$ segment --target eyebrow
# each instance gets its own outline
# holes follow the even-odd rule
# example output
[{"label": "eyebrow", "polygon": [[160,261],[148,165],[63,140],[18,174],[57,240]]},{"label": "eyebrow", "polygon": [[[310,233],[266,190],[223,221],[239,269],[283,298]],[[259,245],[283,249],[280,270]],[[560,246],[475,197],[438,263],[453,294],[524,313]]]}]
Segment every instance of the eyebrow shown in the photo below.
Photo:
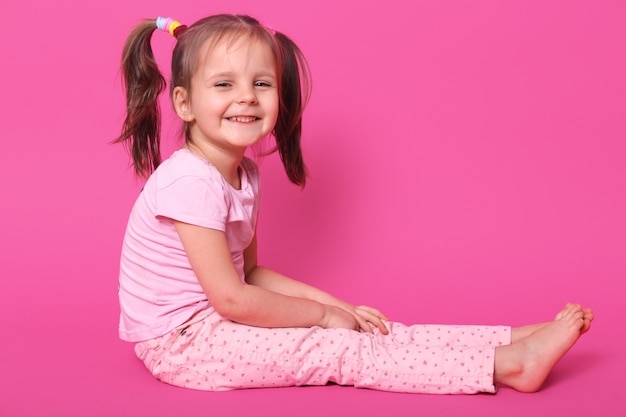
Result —
[{"label": "eyebrow", "polygon": [[[208,75],[208,79],[221,78],[229,78],[233,76],[235,72],[229,71],[223,71],[225,72],[221,72],[213,73]],[[276,78],[276,73],[267,71],[263,71],[259,73],[254,76],[261,77],[269,77]]]}]

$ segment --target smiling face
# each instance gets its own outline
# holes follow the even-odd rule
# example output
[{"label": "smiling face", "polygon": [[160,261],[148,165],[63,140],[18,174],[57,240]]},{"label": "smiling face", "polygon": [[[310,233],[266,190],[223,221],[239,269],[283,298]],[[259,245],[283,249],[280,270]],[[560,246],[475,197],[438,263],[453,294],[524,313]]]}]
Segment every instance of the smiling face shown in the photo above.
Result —
[{"label": "smiling face", "polygon": [[206,50],[192,79],[190,93],[181,87],[175,87],[173,94],[175,108],[180,117],[189,124],[189,133],[194,144],[205,149],[231,153],[235,156],[242,155],[246,148],[271,133],[277,120],[279,103],[276,74],[276,66],[271,48],[263,42],[243,38],[234,42],[221,41]]}]

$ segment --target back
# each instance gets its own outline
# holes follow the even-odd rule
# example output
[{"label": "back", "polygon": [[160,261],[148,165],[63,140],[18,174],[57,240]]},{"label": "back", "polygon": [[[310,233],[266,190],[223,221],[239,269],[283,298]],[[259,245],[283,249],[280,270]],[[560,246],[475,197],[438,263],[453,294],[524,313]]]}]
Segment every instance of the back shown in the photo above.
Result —
[{"label": "back", "polygon": [[120,262],[119,295],[121,311],[119,333],[121,338],[128,341],[140,341],[154,338],[162,335],[182,324],[194,314],[211,306],[192,269],[175,228],[173,220],[219,230],[225,232],[235,267],[244,282],[243,252],[254,238],[259,202],[259,188],[258,169],[252,160],[244,158],[240,166],[241,190],[235,190],[226,182],[216,168],[186,149],[181,149],[161,164],[148,180],[132,209],[125,235]]}]

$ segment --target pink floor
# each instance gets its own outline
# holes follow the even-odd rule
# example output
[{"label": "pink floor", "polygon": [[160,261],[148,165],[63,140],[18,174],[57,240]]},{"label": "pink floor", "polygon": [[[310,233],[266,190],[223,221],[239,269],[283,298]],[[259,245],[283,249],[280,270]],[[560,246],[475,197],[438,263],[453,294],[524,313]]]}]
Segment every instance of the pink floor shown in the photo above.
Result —
[{"label": "pink floor", "polygon": [[26,311],[14,312],[16,319],[4,322],[0,361],[3,376],[0,380],[0,415],[4,417],[33,416],[165,416],[202,415],[247,416],[252,414],[262,416],[407,416],[422,415],[445,416],[462,415],[479,416],[624,416],[626,412],[622,378],[626,369],[623,353],[624,339],[623,313],[617,295],[607,299],[588,297],[596,302],[598,318],[592,331],[583,338],[558,365],[542,390],[533,394],[523,394],[502,387],[496,395],[453,396],[411,395],[379,392],[336,386],[253,390],[218,393],[192,391],[166,385],[153,379],[134,356],[129,345],[116,339],[115,305],[96,303],[87,308],[66,304],[62,309],[32,306]]}]

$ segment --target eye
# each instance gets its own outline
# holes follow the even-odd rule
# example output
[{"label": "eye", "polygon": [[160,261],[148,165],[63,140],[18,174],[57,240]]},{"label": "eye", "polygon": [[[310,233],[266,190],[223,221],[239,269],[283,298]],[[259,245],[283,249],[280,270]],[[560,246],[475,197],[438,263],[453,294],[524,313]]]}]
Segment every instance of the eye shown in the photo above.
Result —
[{"label": "eye", "polygon": [[272,86],[271,83],[264,81],[257,81],[254,83],[255,87],[270,87]]},{"label": "eye", "polygon": [[215,87],[224,88],[230,87],[232,86],[231,83],[227,82],[221,82],[214,84]]}]

